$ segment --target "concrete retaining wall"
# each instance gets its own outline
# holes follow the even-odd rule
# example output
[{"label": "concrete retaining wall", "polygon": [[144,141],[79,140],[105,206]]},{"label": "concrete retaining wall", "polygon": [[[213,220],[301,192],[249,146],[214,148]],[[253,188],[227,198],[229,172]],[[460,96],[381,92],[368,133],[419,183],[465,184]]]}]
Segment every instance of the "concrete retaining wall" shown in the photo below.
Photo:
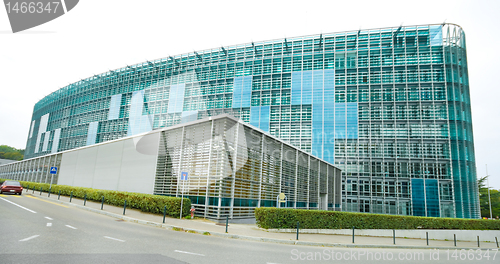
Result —
[{"label": "concrete retaining wall", "polygon": [[[426,239],[426,232],[429,232],[429,239],[440,240],[448,240],[453,241],[454,237],[455,233],[458,241],[477,241],[477,236],[480,236],[480,241],[487,242],[495,242],[495,236],[500,241],[500,230],[432,230],[420,229],[418,230],[396,230],[396,237],[401,238],[407,238]],[[389,229],[355,229],[355,236],[393,237],[393,230]],[[300,229],[300,233],[305,234],[325,234],[348,235],[352,236],[352,229]],[[295,233],[297,229],[268,229],[269,232],[286,233]]]}]

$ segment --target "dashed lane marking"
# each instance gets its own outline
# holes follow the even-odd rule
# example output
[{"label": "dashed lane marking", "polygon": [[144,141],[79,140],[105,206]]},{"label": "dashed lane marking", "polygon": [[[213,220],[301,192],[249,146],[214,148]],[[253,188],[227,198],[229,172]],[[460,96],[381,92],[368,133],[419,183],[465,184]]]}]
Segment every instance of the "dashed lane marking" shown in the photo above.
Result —
[{"label": "dashed lane marking", "polygon": [[125,242],[125,240],[123,240],[119,239],[106,236],[103,237],[105,238],[117,241],[121,242]]},{"label": "dashed lane marking", "polygon": [[73,229],[78,229],[74,227],[69,225],[64,225],[67,227]]},{"label": "dashed lane marking", "polygon": [[35,235],[24,239],[18,240],[21,242],[27,241],[35,238],[39,236],[40,235]]},{"label": "dashed lane marking", "polygon": [[196,255],[200,256],[204,256],[206,255],[195,253],[189,252],[177,250],[173,250],[176,252],[185,254]]}]

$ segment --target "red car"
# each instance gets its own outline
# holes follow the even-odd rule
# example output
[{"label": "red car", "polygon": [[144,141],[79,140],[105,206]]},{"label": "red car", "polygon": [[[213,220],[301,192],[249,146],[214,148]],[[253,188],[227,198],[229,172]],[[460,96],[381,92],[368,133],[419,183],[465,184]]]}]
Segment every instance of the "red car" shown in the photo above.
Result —
[{"label": "red car", "polygon": [[13,193],[21,195],[23,190],[23,188],[19,182],[17,181],[6,181],[1,185],[0,186],[0,194],[5,193]]}]

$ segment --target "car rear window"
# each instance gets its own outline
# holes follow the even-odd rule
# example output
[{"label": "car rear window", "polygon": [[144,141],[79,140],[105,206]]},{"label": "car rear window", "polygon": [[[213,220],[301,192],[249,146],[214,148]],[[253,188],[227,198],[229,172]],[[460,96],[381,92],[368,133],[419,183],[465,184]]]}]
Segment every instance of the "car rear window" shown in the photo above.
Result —
[{"label": "car rear window", "polygon": [[21,186],[19,182],[13,181],[6,181],[5,185],[14,186]]}]

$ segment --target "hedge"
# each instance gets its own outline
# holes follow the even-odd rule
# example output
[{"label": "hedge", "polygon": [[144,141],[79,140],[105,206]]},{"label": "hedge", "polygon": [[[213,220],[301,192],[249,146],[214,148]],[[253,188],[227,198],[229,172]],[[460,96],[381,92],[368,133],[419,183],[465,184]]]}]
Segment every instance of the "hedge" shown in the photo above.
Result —
[{"label": "hedge", "polygon": [[285,229],[295,229],[298,221],[300,224],[300,229],[351,229],[354,227],[357,229],[448,229],[471,230],[500,230],[500,221],[493,220],[471,219],[445,218],[408,216],[377,214],[330,211],[292,209],[282,209],[265,207],[255,209],[255,214],[257,225],[262,228]]},{"label": "hedge", "polygon": [[[137,193],[106,190],[52,184],[50,191],[55,194],[58,194],[61,190],[61,195],[70,196],[71,192],[73,192],[73,197],[78,198],[84,198],[85,194],[87,195],[87,200],[101,202],[102,197],[104,196],[106,204],[118,206],[123,206],[125,199],[127,202],[127,208],[132,208],[139,209],[144,212],[148,212],[158,214],[163,214],[164,206],[167,206],[167,215],[173,217],[179,217],[179,215],[181,204],[181,198],[157,195]],[[40,191],[41,187],[45,193],[49,190],[50,184],[44,183],[38,183],[23,181],[19,181],[24,188],[34,189],[36,191]],[[187,216],[191,207],[191,202],[189,198],[184,198],[183,205],[183,216]],[[7,179],[0,179],[0,184],[2,183]]]}]

